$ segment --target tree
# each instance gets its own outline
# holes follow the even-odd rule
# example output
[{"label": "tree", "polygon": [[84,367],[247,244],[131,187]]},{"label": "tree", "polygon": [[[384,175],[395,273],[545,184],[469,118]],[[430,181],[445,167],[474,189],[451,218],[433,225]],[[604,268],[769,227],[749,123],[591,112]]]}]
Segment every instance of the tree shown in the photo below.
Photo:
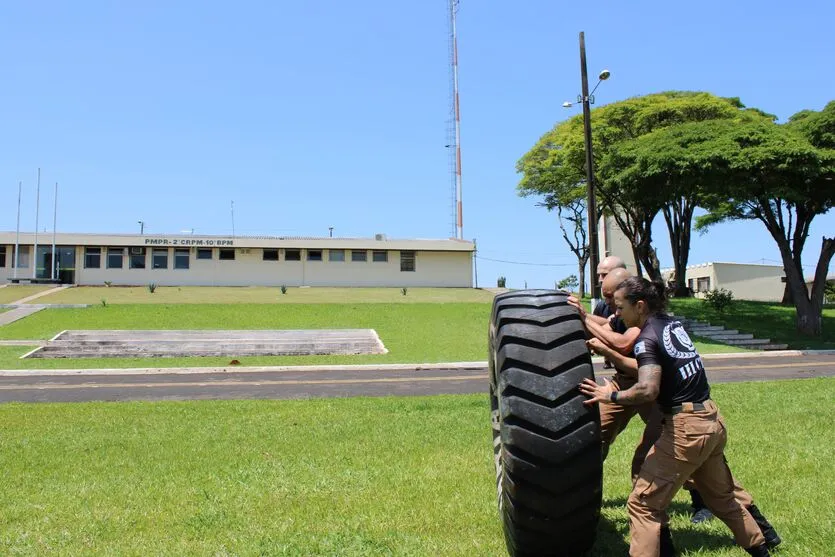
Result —
[{"label": "tree", "polygon": [[[630,240],[639,274],[643,267],[651,279],[660,278],[659,264],[652,242],[652,224],[656,215],[669,203],[669,215],[672,228],[671,235],[682,236],[686,227],[688,237],[683,252],[689,252],[689,220],[686,206],[677,211],[674,198],[665,197],[670,191],[659,187],[648,193],[649,188],[638,179],[631,181],[608,181],[618,170],[612,165],[607,166],[606,157],[622,145],[658,130],[695,121],[738,118],[744,108],[738,99],[721,98],[707,93],[693,92],[665,92],[626,100],[595,109],[592,113],[593,145],[596,172],[595,179],[597,199],[604,211],[612,216],[625,236]],[[524,175],[518,186],[519,195],[553,195],[558,204],[567,199],[577,199],[585,197],[585,151],[582,116],[578,115],[556,126],[542,137],[533,148],[520,159],[516,170]],[[684,273],[679,273],[680,280],[685,281]],[[565,196],[570,191],[574,197]]]},{"label": "tree", "polygon": [[[731,220],[760,220],[778,245],[797,315],[797,330],[806,335],[820,335],[822,331],[822,306],[828,268],[835,251],[835,238],[823,238],[811,291],[806,286],[801,259],[801,254],[814,218],[829,211],[835,204],[835,150],[826,147],[827,131],[821,129],[832,125],[831,111],[835,111],[835,103],[829,103],[821,115],[804,113],[795,126],[761,122],[725,126],[702,151],[705,161],[710,158],[712,171],[724,175],[726,182],[713,181],[714,189],[707,195],[705,204],[710,212],[696,220],[697,229],[703,230],[716,223]],[[823,138],[818,148],[809,138]]]},{"label": "tree", "polygon": [[613,146],[602,161],[600,171],[609,186],[631,192],[627,198],[637,195],[645,197],[644,206],[659,206],[667,225],[674,264],[675,296],[690,296],[686,278],[686,270],[689,259],[691,229],[695,208],[704,202],[704,191],[709,188],[718,192],[729,177],[714,164],[713,157],[722,155],[721,150],[714,154],[716,137],[722,134],[729,124],[736,125],[747,122],[770,122],[773,118],[758,111],[742,110],[733,102],[734,112],[725,113],[726,118],[684,123],[668,126]]},{"label": "tree", "polygon": [[[578,260],[579,292],[581,297],[585,296],[585,268],[590,256],[586,225],[586,192],[584,184],[576,179],[576,171],[563,161],[558,161],[559,146],[550,139],[542,140],[517,163],[517,171],[524,174],[518,188],[520,196],[542,195],[545,200],[536,204],[549,210],[557,210],[559,224],[563,238]],[[571,140],[576,134],[577,121],[573,120],[562,128],[554,139],[563,143]],[[582,134],[582,120],[578,131]],[[568,222],[567,228],[564,221]]]},{"label": "tree", "polygon": [[566,277],[557,283],[557,288],[563,290],[567,289],[571,291],[579,285],[581,288],[580,298],[584,297],[583,296],[581,283],[579,281],[577,276],[572,274]]}]

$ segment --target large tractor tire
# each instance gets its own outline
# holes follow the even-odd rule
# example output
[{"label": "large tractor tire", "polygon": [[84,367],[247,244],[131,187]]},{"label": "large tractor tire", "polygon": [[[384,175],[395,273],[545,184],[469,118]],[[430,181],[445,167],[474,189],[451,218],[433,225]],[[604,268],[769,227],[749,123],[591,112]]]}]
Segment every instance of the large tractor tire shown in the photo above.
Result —
[{"label": "large tractor tire", "polygon": [[489,366],[494,456],[499,506],[507,547],[512,557],[534,556],[575,557],[588,551],[594,544],[602,499],[602,466],[598,408],[585,406],[577,385],[584,379],[594,377],[590,354],[585,344],[586,336],[578,312],[567,303],[568,293],[547,290],[522,290],[499,295],[494,299],[489,332]]}]

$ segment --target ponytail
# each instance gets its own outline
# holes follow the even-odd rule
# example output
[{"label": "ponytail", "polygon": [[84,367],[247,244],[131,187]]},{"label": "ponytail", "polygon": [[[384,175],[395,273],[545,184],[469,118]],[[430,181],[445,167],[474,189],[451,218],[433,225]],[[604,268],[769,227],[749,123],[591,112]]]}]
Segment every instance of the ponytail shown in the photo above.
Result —
[{"label": "ponytail", "polygon": [[615,290],[624,290],[624,296],[632,305],[639,301],[644,301],[647,305],[651,313],[658,313],[664,311],[667,302],[665,285],[661,280],[652,281],[639,277],[630,277],[621,282]]}]

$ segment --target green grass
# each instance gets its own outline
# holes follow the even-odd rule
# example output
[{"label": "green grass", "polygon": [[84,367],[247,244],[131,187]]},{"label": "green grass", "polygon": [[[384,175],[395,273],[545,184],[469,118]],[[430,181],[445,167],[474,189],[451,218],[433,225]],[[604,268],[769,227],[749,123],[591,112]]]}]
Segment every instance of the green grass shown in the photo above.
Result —
[{"label": "green grass", "polygon": [[[404,398],[367,398],[296,401],[211,401],[136,403],[12,404],[0,405],[0,553],[7,555],[323,555],[506,556],[496,505],[487,401],[484,395]],[[835,473],[835,429],[820,425],[835,423],[835,379],[718,385],[713,392],[727,419],[730,435],[728,456],[734,472],[784,537],[783,556],[827,557],[835,545],[835,507],[826,483]],[[604,509],[595,556],[624,555],[629,532],[624,502],[629,492],[629,459],[641,426],[635,421],[613,447],[605,466]],[[733,557],[744,553],[732,545],[729,531],[716,520],[698,526],[688,523],[685,497],[679,494],[671,510],[674,540],[684,556]]]},{"label": "green grass", "polygon": [[110,304],[204,304],[209,303],[280,304],[341,303],[434,303],[477,302],[492,303],[493,293],[482,289],[462,288],[408,288],[405,296],[399,288],[375,288],[287,287],[287,294],[282,294],[279,287],[157,287],[154,293],[150,293],[147,287],[103,287],[78,287],[65,289],[38,300],[41,303],[100,304],[103,298]]},{"label": "green grass", "polygon": [[[419,363],[487,360],[487,326],[491,305],[459,303],[455,304],[328,304],[286,305],[246,304],[190,305],[119,305],[104,307],[46,309],[0,328],[0,339],[48,339],[65,329],[282,329],[374,328],[390,353],[381,355],[260,357],[236,357],[244,366],[330,364]],[[0,347],[0,369],[95,368],[221,366],[227,365],[232,357],[60,359],[18,359],[32,347]],[[700,342],[697,346],[703,353],[739,351],[739,349],[718,344]]]},{"label": "green grass", "polygon": [[818,338],[810,338],[796,332],[796,312],[793,306],[784,306],[774,303],[735,300],[732,306],[721,315],[699,299],[671,299],[669,308],[677,315],[717,325],[723,325],[727,328],[754,334],[755,338],[767,338],[775,342],[788,344],[792,349],[835,349],[835,307],[828,307],[823,310],[823,335]]},{"label": "green grass", "polygon": [[33,285],[9,285],[3,288],[0,288],[0,304],[12,303],[27,297],[52,288],[51,286]]}]

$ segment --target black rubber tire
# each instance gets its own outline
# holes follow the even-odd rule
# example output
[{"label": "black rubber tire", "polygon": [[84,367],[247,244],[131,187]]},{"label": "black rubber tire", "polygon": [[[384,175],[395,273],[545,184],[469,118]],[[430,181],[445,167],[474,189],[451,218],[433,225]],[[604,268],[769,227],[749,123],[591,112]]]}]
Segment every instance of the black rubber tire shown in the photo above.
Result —
[{"label": "black rubber tire", "polygon": [[584,378],[594,378],[590,354],[585,344],[585,333],[578,312],[567,303],[568,293],[548,290],[521,290],[498,295],[494,300],[489,331],[489,366],[491,413],[498,502],[508,551],[512,557],[535,556],[569,557],[581,555],[591,549],[595,540],[602,498],[602,463],[598,407],[586,406],[577,386]]}]

